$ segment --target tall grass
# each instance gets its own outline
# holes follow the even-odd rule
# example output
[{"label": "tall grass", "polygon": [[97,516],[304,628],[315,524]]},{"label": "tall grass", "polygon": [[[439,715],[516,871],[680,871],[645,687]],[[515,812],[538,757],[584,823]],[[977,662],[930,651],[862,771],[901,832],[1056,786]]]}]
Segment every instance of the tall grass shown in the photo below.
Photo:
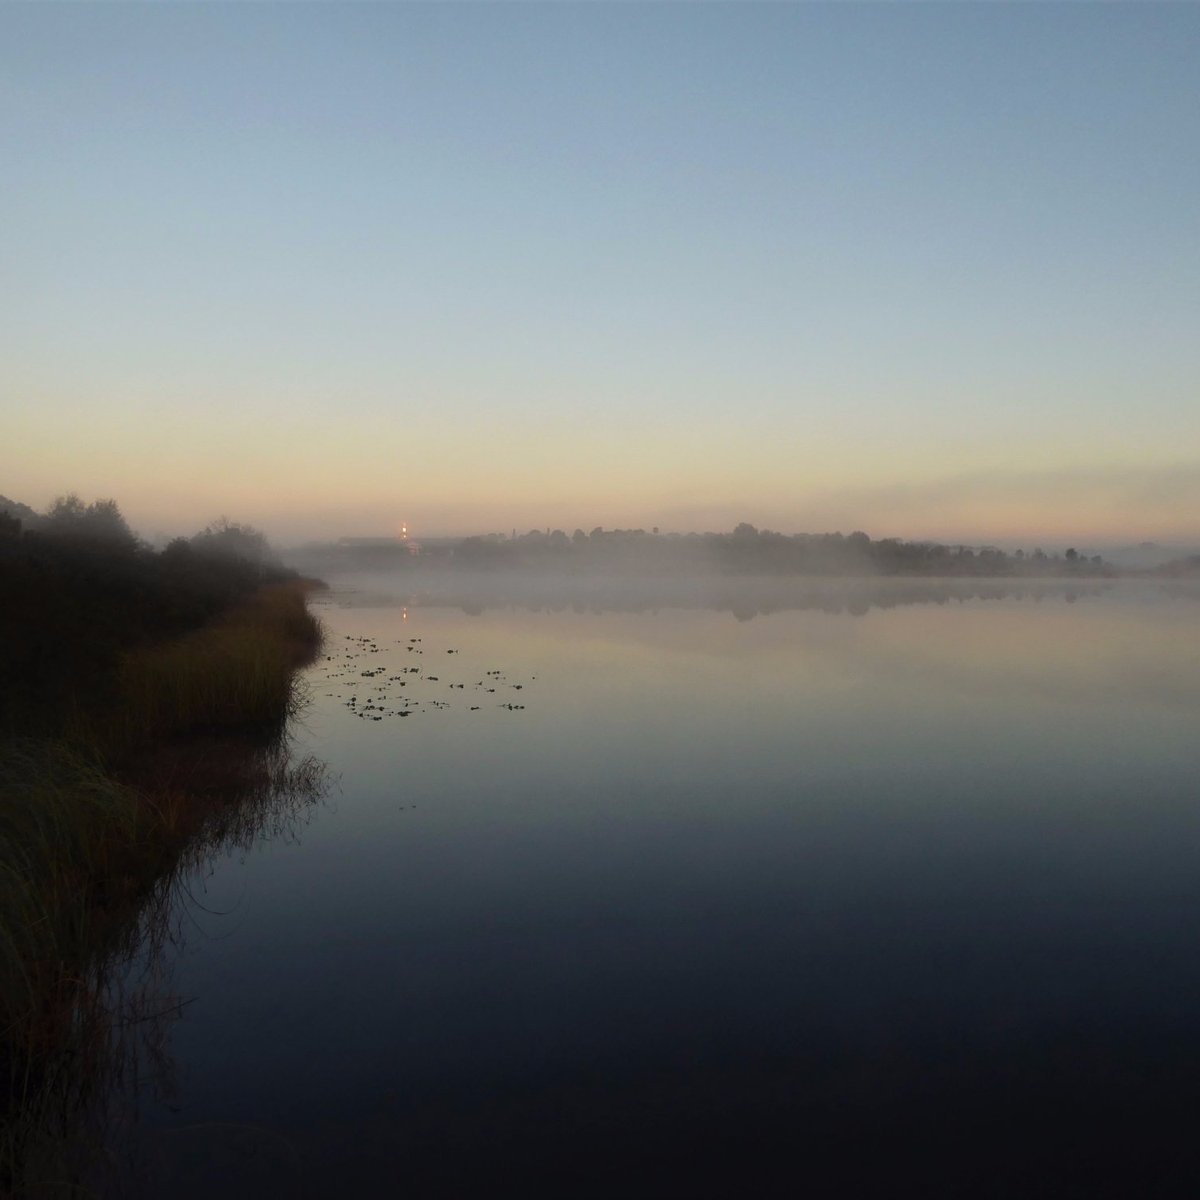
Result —
[{"label": "tall grass", "polygon": [[[103,1167],[107,1125],[120,1128],[127,1116],[120,1106],[135,1100],[149,1054],[154,1075],[170,1075],[167,1030],[183,1007],[160,963],[175,933],[172,917],[179,896],[190,896],[194,878],[213,854],[234,849],[246,851],[262,840],[294,837],[326,787],[325,767],[311,756],[294,763],[284,740],[236,752],[225,745],[219,754],[221,789],[143,793],[116,783],[64,745],[9,748],[0,771],[3,850],[21,846],[26,877],[13,870],[0,879],[6,938],[0,944],[0,971],[3,975],[3,1039],[7,1111],[0,1112],[0,1196],[79,1196],[79,1182]],[[92,794],[88,836],[75,802],[83,791]],[[58,837],[65,832],[72,838],[70,861],[64,859]],[[58,889],[35,886],[36,875],[58,878]]]},{"label": "tall grass", "polygon": [[27,1044],[40,1036],[39,1020],[55,1007],[48,1000],[57,989],[62,969],[86,938],[87,915],[78,902],[83,890],[90,886],[97,904],[109,903],[118,875],[118,856],[137,844],[146,817],[133,792],[107,776],[97,764],[64,744],[19,743],[8,746],[0,757],[0,1034],[9,1045],[16,1036]]},{"label": "tall grass", "polygon": [[95,760],[64,743],[32,742],[7,744],[0,755],[0,1058],[3,1062],[6,1112],[0,1130],[0,1178],[12,1186],[27,1150],[87,1075],[97,1011],[97,969],[120,939],[125,920],[163,862],[161,845],[149,861],[141,849],[156,844],[150,835],[158,817],[129,789],[108,776]]},{"label": "tall grass", "polygon": [[264,589],[211,624],[173,641],[134,649],[120,660],[105,705],[65,713],[61,738],[0,741],[0,1061],[8,1091],[0,1097],[0,1195],[17,1186],[30,1160],[29,1148],[48,1127],[96,1046],[108,1042],[102,1011],[106,968],[139,923],[139,914],[190,862],[219,842],[253,837],[265,821],[280,820],[279,798],[316,795],[321,769],[310,761],[290,767],[281,734],[302,699],[294,672],[320,645],[320,624],[308,613],[303,585],[285,582]]},{"label": "tall grass", "polygon": [[116,703],[102,716],[97,736],[111,745],[126,747],[154,738],[201,730],[239,731],[269,728],[280,724],[295,712],[299,699],[294,669],[314,653],[322,638],[319,623],[307,610],[303,588],[295,584],[277,584],[265,588],[213,624],[165,644],[137,649],[124,656],[119,668]]}]

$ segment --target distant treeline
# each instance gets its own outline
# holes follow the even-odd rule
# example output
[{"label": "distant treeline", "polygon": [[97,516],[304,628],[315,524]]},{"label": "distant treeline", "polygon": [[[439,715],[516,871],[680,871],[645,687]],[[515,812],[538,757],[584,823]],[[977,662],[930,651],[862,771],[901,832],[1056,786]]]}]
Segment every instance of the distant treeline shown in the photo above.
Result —
[{"label": "distant treeline", "polygon": [[1154,574],[1170,578],[1193,578],[1200,577],[1200,555],[1187,555],[1170,561],[1155,569]]},{"label": "distant treeline", "polygon": [[873,540],[865,532],[785,535],[743,523],[728,533],[679,534],[639,529],[545,530],[536,530],[512,537],[497,534],[467,538],[455,544],[413,548],[397,541],[357,541],[309,549],[297,559],[324,569],[407,569],[432,564],[490,570],[534,569],[571,573],[671,574],[700,572],[734,576],[751,575],[990,577],[1109,577],[1118,571],[1099,556],[1085,556],[1070,548],[1060,555],[1037,548],[1008,552],[992,547],[975,547],[891,538]]},{"label": "distant treeline", "polygon": [[684,566],[701,563],[728,574],[872,575],[877,574],[967,575],[1007,575],[1060,573],[1101,574],[1107,569],[1099,556],[1087,560],[1071,548],[1062,557],[1036,549],[1027,556],[1022,550],[1010,555],[1002,550],[890,539],[872,540],[865,532],[786,535],[741,523],[731,533],[665,534],[640,530],[577,530],[569,537],[562,531],[533,531],[513,539],[468,538],[457,549],[455,559],[476,564],[492,562],[531,565],[558,561],[603,567],[631,564],[648,568]]}]

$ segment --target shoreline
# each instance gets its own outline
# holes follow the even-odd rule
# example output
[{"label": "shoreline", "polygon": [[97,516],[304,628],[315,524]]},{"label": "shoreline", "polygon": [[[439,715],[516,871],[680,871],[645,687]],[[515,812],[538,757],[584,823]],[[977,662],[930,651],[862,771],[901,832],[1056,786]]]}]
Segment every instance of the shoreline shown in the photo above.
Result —
[{"label": "shoreline", "polygon": [[0,1104],[0,1193],[24,1194],[48,1168],[72,1141],[68,1125],[93,1093],[115,1025],[103,1002],[111,971],[135,945],[144,913],[171,894],[173,882],[207,848],[254,822],[255,802],[317,795],[323,783],[320,763],[290,763],[286,742],[286,723],[303,702],[296,674],[320,649],[323,630],[306,603],[317,583],[300,579],[266,583],[195,630],[123,653],[104,706],[71,708],[55,736],[8,736],[0,744],[0,1067],[7,1074]]}]

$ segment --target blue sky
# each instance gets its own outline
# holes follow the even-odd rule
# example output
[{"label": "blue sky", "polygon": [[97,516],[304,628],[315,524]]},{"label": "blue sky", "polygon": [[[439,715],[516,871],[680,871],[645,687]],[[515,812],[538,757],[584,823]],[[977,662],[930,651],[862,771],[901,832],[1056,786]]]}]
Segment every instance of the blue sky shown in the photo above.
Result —
[{"label": "blue sky", "polygon": [[191,529],[223,511],[288,536],[386,530],[402,519],[429,533],[585,524],[721,528],[743,519],[785,530],[862,527],[877,535],[972,537],[1200,536],[1200,70],[1200,7],[1188,5],[441,5],[9,5],[0,10],[0,268],[8,284],[0,313],[0,492],[40,506],[62,490],[116,497],[142,531]]}]

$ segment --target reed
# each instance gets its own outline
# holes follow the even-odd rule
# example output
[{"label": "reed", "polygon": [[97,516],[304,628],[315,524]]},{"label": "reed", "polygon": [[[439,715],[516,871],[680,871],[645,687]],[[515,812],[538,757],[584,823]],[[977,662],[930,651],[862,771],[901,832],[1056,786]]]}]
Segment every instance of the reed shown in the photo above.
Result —
[{"label": "reed", "polygon": [[[166,1026],[180,1013],[182,1003],[153,964],[174,937],[170,918],[177,894],[187,895],[211,855],[232,849],[248,850],[261,840],[295,837],[328,784],[324,765],[310,757],[294,762],[286,740],[239,746],[213,740],[196,750],[210,769],[201,777],[183,772],[195,788],[134,789],[118,783],[65,744],[8,746],[0,757],[0,847],[10,868],[0,874],[0,1059],[6,1071],[0,1116],[0,1196],[76,1196],[79,1182],[106,1160],[104,1127],[113,1087],[139,1075],[138,1057],[150,1051],[165,1055]],[[118,1096],[113,1114],[118,1128],[123,1118]],[[130,981],[127,968],[135,960],[141,965]]]},{"label": "reed", "polygon": [[194,858],[222,840],[250,836],[274,811],[271,798],[316,794],[321,769],[311,762],[289,767],[282,732],[303,698],[295,670],[320,647],[321,627],[307,610],[305,585],[289,582],[267,586],[208,625],[175,640],[131,649],[119,659],[105,705],[76,706],[63,713],[61,737],[0,740],[0,1063],[8,1088],[0,1100],[0,1196],[15,1184],[50,1110],[62,1110],[62,1062],[82,1063],[107,1035],[105,1021],[88,1020],[101,1006],[105,968],[137,925],[149,899]]},{"label": "reed", "polygon": [[64,743],[9,743],[0,754],[0,1052],[7,1068],[10,1096],[28,1096],[40,1057],[50,1048],[63,1045],[76,1021],[80,984],[95,960],[107,949],[108,938],[97,937],[113,911],[127,909],[130,897],[140,888],[139,861],[147,879],[162,859],[150,864],[144,854],[157,816],[140,804],[134,792],[108,776],[96,761]]},{"label": "reed", "polygon": [[290,583],[267,586],[211,624],[177,639],[127,652],[119,662],[112,703],[77,720],[77,735],[121,758],[135,752],[148,742],[203,731],[237,732],[264,731],[281,726],[303,700],[294,670],[314,654],[322,639],[320,624],[307,610],[304,585]]}]

